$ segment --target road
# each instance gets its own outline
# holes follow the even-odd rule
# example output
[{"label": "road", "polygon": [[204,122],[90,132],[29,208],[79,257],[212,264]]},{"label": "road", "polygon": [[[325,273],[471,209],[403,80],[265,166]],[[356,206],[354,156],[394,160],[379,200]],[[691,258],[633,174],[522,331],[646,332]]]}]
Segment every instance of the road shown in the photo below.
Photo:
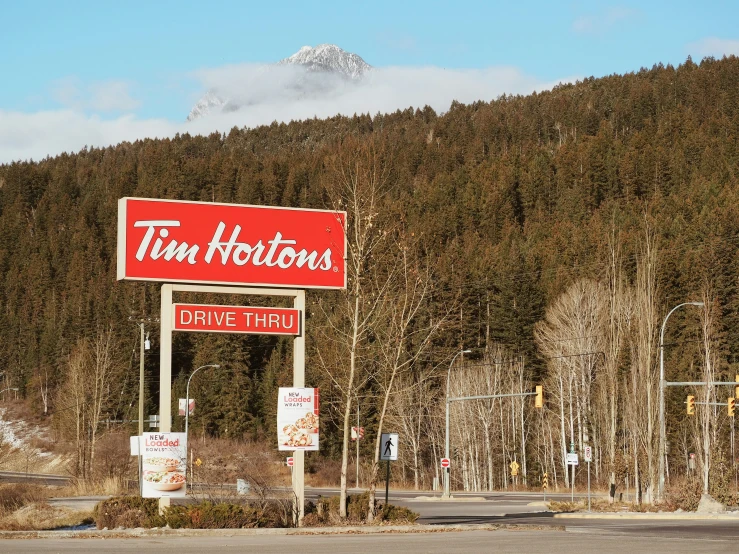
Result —
[{"label": "road", "polygon": [[69,476],[48,474],[42,474],[19,472],[0,471],[0,483],[22,483],[31,482],[44,485],[53,486],[63,486],[68,484],[71,479]]},{"label": "road", "polygon": [[126,539],[39,539],[2,541],[3,552],[24,554],[42,552],[69,553],[100,552],[112,553],[155,552],[163,554],[199,554],[216,550],[223,554],[248,551],[269,554],[296,552],[303,554],[334,552],[351,554],[372,552],[413,554],[431,552],[450,554],[478,552],[548,554],[597,552],[601,554],[620,554],[632,552],[683,554],[730,552],[735,551],[735,543],[728,539],[718,540],[697,540],[674,538],[652,538],[646,543],[642,537],[615,537],[605,534],[583,534],[549,530],[497,530],[432,533],[408,533],[376,535],[286,536],[228,536],[228,531],[217,537],[165,537]]},{"label": "road", "polygon": [[[611,519],[573,519],[555,518],[553,513],[547,511],[541,493],[500,492],[486,493],[454,493],[454,502],[418,500],[419,497],[430,496],[430,493],[420,493],[416,491],[394,491],[390,490],[390,503],[407,507],[420,514],[418,523],[435,525],[442,524],[515,524],[554,527],[564,526],[571,533],[626,535],[634,536],[709,540],[717,538],[739,540],[739,514],[736,521],[716,520],[660,520],[615,518]],[[313,497],[319,494],[326,496],[339,493],[334,489],[306,489],[306,497]],[[570,493],[547,494],[547,499],[570,500]],[[474,498],[485,498],[481,502]]]},{"label": "road", "polygon": [[[583,519],[555,518],[553,513],[547,511],[541,493],[502,492],[482,493],[454,493],[454,501],[443,501],[428,492],[390,490],[390,503],[405,506],[420,514],[418,523],[431,525],[450,524],[514,524],[546,529],[558,529],[564,527],[568,535],[597,536],[618,536],[620,544],[623,538],[649,539],[650,543],[655,539],[719,541],[739,539],[739,515],[736,521],[716,520],[662,520],[613,518],[609,519]],[[82,510],[88,510],[105,497],[82,497],[52,500],[53,504],[66,506]],[[320,496],[338,495],[338,488],[309,488],[306,489],[306,498],[314,500]],[[547,494],[547,499],[569,500],[571,496],[567,493]],[[384,491],[378,491],[378,498],[384,498]],[[176,539],[166,539],[167,544]],[[362,491],[350,490],[350,494]],[[701,548],[692,552],[705,551]],[[145,539],[137,539],[132,542],[138,542]]]}]

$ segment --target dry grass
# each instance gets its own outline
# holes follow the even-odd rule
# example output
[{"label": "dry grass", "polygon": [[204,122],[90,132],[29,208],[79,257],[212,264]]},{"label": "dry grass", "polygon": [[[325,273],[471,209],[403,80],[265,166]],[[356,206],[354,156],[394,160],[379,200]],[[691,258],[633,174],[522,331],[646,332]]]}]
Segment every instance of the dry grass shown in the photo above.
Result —
[{"label": "dry grass", "polygon": [[78,524],[91,517],[88,512],[78,512],[65,508],[56,508],[49,505],[46,501],[50,497],[51,489],[37,485],[20,483],[0,486],[0,530],[38,530],[51,529]]},{"label": "dry grass", "polygon": [[117,478],[106,477],[101,479],[73,479],[70,484],[55,491],[55,496],[64,497],[68,496],[72,497],[77,496],[114,496],[126,493],[126,490],[121,480]]},{"label": "dry grass", "polygon": [[64,508],[53,507],[42,501],[41,503],[32,503],[12,512],[0,515],[0,529],[13,531],[26,530],[49,530],[79,525],[92,522],[92,512],[82,512]]},{"label": "dry grass", "polygon": [[[654,512],[665,509],[665,505],[660,505],[640,504],[624,502],[617,502],[611,503],[604,499],[594,497],[591,501],[591,512]],[[587,500],[573,502],[565,501],[552,501],[548,503],[548,509],[555,512],[576,512],[587,511],[588,507]]]}]

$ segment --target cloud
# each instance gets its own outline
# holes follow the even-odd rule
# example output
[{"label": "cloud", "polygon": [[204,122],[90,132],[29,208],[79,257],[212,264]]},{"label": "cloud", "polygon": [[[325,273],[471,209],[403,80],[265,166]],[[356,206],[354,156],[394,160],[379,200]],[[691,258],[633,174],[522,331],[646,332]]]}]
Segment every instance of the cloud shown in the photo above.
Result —
[{"label": "cloud", "polygon": [[43,111],[30,114],[19,112],[0,111],[0,163],[30,159],[37,160],[67,152],[76,152],[87,146],[102,147],[146,137],[161,138],[174,135],[180,127],[165,120],[154,119],[140,120],[131,115],[105,120],[96,115],[89,116],[77,111],[65,109],[66,110]]},{"label": "cloud", "polygon": [[51,97],[64,108],[85,111],[89,110],[103,112],[124,112],[136,109],[141,104],[130,95],[131,84],[124,81],[107,81],[84,84],[77,77],[67,77],[53,82],[51,89]]},{"label": "cloud", "polygon": [[[209,89],[229,102],[222,108],[215,109],[213,113],[190,122],[174,122],[162,119],[141,119],[129,114],[107,118],[72,108],[34,113],[0,111],[0,163],[21,159],[39,159],[61,153],[78,151],[85,146],[103,147],[135,139],[172,137],[177,133],[208,134],[214,131],[227,132],[234,127],[253,127],[269,123],[363,113],[386,113],[405,108],[429,105],[438,112],[447,111],[453,99],[464,103],[493,100],[503,94],[523,94],[550,89],[559,82],[544,82],[513,67],[494,67],[476,70],[451,70],[434,67],[397,67],[375,68],[360,80],[347,79],[294,66],[233,65],[199,71],[192,75],[205,91]],[[127,102],[126,88],[111,87],[98,90],[71,82],[57,88],[58,99],[71,99],[71,106],[78,102],[80,88],[88,92],[87,105],[96,104],[99,111],[133,104]],[[560,82],[572,82],[575,78],[566,78]]]},{"label": "cloud", "polygon": [[599,14],[583,15],[578,17],[573,21],[572,28],[576,33],[585,34],[594,34],[603,33],[619,23],[633,18],[639,13],[635,10],[630,8],[618,6],[610,8],[604,12]]},{"label": "cloud", "polygon": [[733,39],[721,39],[714,37],[708,37],[686,45],[686,49],[689,54],[701,58],[711,56],[719,58],[725,55],[734,55],[739,56],[739,40]]}]

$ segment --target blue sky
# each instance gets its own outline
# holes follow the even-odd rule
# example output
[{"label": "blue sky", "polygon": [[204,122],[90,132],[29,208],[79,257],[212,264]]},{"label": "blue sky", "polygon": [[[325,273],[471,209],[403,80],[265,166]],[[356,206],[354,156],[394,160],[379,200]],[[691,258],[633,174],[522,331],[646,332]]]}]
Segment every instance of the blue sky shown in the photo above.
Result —
[{"label": "blue sky", "polygon": [[[424,100],[443,110],[450,97],[463,94],[447,87],[459,74],[474,80],[468,86],[487,101],[504,92],[525,93],[550,86],[558,81],[633,71],[658,62],[680,64],[690,53],[697,62],[705,55],[739,54],[739,2],[580,2],[386,1],[360,2],[136,1],[27,1],[0,0],[3,28],[0,38],[0,162],[78,149],[84,144],[105,145],[149,134],[163,136],[190,129],[180,127],[192,106],[208,88],[250,64],[274,62],[295,52],[302,46],[332,43],[357,54],[377,68],[395,68],[394,79],[400,69],[424,69],[425,89],[438,81],[447,94]],[[229,125],[256,124],[286,111],[293,117],[309,117],[314,106],[278,108],[273,112],[216,124],[220,131]],[[419,74],[396,83],[397,102],[414,102],[412,81]],[[355,96],[344,111],[362,110],[362,100]],[[71,126],[76,129],[65,138],[62,129]],[[391,103],[367,106],[380,110]],[[204,124],[192,132],[208,132]]]}]

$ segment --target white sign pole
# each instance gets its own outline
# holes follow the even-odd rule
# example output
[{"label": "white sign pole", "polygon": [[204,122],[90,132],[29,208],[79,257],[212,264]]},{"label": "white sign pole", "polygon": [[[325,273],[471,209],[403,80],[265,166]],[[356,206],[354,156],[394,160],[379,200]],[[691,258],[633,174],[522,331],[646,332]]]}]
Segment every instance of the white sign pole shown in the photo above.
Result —
[{"label": "white sign pole", "polygon": [[[305,290],[297,290],[294,300],[294,308],[299,310],[301,320],[300,323],[301,334],[294,338],[293,368],[294,370],[293,383],[293,387],[305,387]],[[304,486],[304,460],[305,454],[303,450],[298,450],[293,453],[294,460],[294,464],[292,468],[292,483],[295,500],[297,504],[295,512],[297,519],[297,525],[301,527],[304,516],[305,495]]]},{"label": "white sign pole", "polygon": [[[172,284],[163,284],[161,290],[160,325],[160,408],[159,432],[164,433],[171,433],[171,369],[172,347],[172,319],[171,315],[172,309],[172,294],[173,288]],[[170,497],[159,497],[159,513],[163,513],[165,508],[170,506]]]},{"label": "white sign pole", "polygon": [[591,510],[591,502],[590,481],[590,461],[589,459],[587,463],[588,465],[588,512],[592,511]]},{"label": "white sign pole", "polygon": [[590,481],[590,464],[592,460],[592,448],[589,446],[585,446],[585,460],[588,465],[588,511],[591,512],[591,502]]}]

